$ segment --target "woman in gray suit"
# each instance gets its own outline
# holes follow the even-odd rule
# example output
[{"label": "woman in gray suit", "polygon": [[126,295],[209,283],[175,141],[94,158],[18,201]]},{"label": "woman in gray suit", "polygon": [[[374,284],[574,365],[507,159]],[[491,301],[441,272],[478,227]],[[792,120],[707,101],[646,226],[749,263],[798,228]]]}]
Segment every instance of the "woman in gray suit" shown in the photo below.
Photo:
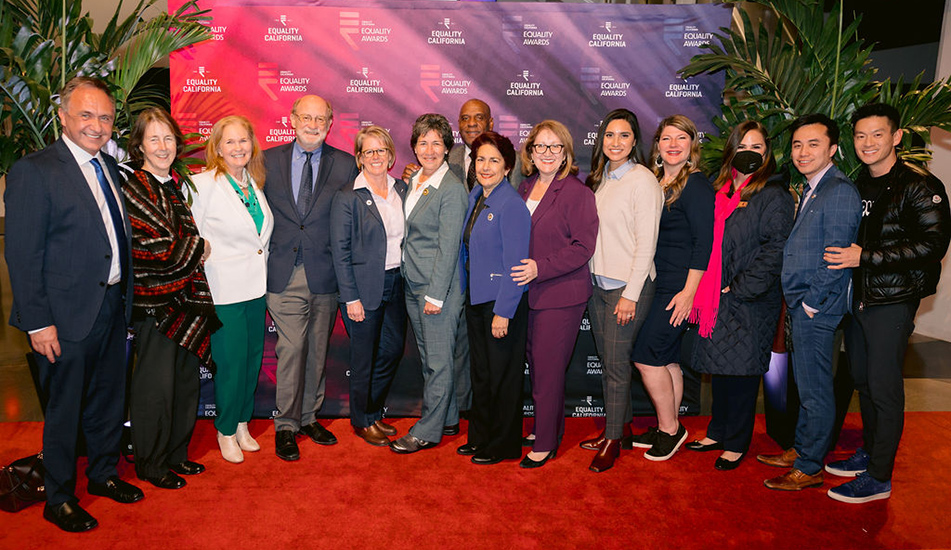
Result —
[{"label": "woman in gray suit", "polygon": [[407,311],[415,333],[422,366],[424,389],[421,418],[406,435],[390,444],[391,450],[398,453],[411,453],[436,446],[444,433],[457,432],[459,419],[453,381],[454,346],[463,297],[458,285],[458,253],[461,241],[462,221],[467,205],[467,193],[459,178],[451,172],[446,159],[453,142],[452,130],[448,120],[440,114],[425,114],[418,117],[412,129],[411,144],[421,168],[409,178],[407,196],[404,202],[405,225],[402,270]]}]

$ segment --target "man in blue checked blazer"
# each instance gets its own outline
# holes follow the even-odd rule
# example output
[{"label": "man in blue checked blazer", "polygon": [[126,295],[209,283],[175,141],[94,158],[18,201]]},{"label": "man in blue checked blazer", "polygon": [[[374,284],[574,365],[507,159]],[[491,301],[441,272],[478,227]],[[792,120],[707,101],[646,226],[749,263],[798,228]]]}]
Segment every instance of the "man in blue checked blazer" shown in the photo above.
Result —
[{"label": "man in blue checked blazer", "polygon": [[837,150],[839,132],[835,122],[823,115],[807,115],[796,120],[790,128],[793,133],[791,158],[795,167],[806,179],[795,223],[785,246],[782,284],[792,326],[793,349],[792,353],[793,371],[799,389],[800,407],[794,446],[779,455],[757,456],[760,461],[770,465],[789,469],[785,474],[765,481],[766,487],[779,490],[797,490],[822,485],[823,459],[830,443],[835,417],[832,363],[835,331],[850,304],[850,269],[832,270],[823,258],[825,247],[848,247],[856,237],[861,215],[861,199],[855,186],[831,161]]}]

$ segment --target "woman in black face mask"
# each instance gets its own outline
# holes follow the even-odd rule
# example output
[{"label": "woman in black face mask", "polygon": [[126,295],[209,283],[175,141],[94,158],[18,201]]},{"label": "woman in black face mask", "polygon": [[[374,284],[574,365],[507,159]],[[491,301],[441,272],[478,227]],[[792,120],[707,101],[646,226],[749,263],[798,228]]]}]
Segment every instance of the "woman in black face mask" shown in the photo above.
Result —
[{"label": "woman in black face mask", "polygon": [[748,121],[735,126],[724,148],[723,165],[714,184],[716,190],[713,252],[695,297],[693,314],[700,322],[700,338],[694,352],[693,367],[698,371],[711,374],[713,399],[712,416],[705,438],[686,444],[687,449],[697,451],[723,451],[715,463],[716,470],[731,470],[737,467],[749,448],[753,431],[756,400],[761,377],[768,369],[772,341],[781,307],[780,277],[783,248],[793,222],[793,199],[786,185],[772,179],[776,166],[766,129],[758,122]]}]

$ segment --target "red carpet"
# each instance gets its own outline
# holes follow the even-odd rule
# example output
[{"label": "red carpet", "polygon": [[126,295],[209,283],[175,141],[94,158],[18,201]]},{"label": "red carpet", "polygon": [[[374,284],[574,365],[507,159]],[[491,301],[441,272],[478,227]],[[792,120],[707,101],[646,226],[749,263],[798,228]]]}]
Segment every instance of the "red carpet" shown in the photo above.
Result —
[{"label": "red carpet", "polygon": [[[666,463],[646,461],[638,450],[624,452],[613,470],[597,475],[586,470],[593,453],[577,448],[578,442],[600,430],[601,419],[568,419],[566,436],[558,457],[539,470],[522,470],[514,461],[492,466],[476,466],[454,452],[466,436],[447,437],[439,447],[404,457],[369,445],[353,436],[346,419],[334,420],[330,425],[341,443],[323,448],[301,439],[302,460],[285,464],[273,454],[273,423],[259,419],[251,428],[264,449],[247,455],[243,465],[226,464],[218,455],[212,421],[199,420],[190,455],[209,468],[180,491],[164,491],[139,482],[147,498],[127,506],[85,494],[85,477],[79,477],[81,504],[100,521],[99,527],[85,534],[65,534],[42,519],[42,504],[16,514],[0,513],[0,548],[240,549],[251,548],[545,548],[800,549],[951,548],[951,477],[944,477],[951,460],[951,413],[908,413],[890,499],[862,505],[839,504],[826,496],[826,490],[842,481],[829,475],[823,487],[793,494],[767,490],[761,481],[781,472],[748,458],[735,472],[718,472],[712,466],[717,454],[682,451]],[[1,464],[40,449],[41,423],[0,423]],[[840,441],[851,448],[859,441],[859,417],[851,414]],[[776,451],[759,418],[752,453]],[[684,418],[691,438],[702,436],[708,417]],[[134,482],[133,467],[122,463],[121,477]],[[415,419],[395,419],[402,436]]]}]

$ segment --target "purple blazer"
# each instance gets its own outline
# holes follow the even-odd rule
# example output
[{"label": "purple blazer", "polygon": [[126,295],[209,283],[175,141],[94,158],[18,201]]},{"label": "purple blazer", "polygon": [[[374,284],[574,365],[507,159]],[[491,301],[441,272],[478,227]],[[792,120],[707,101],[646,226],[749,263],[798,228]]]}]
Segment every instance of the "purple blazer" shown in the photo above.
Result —
[{"label": "purple blazer", "polygon": [[[570,175],[565,178],[553,181],[532,216],[529,257],[536,261],[538,272],[537,278],[529,284],[528,298],[531,309],[559,308],[586,303],[592,292],[592,284],[588,263],[594,252],[598,233],[599,223],[594,193],[575,177]],[[537,173],[520,183],[518,191],[523,200],[527,200],[538,178]]]}]

